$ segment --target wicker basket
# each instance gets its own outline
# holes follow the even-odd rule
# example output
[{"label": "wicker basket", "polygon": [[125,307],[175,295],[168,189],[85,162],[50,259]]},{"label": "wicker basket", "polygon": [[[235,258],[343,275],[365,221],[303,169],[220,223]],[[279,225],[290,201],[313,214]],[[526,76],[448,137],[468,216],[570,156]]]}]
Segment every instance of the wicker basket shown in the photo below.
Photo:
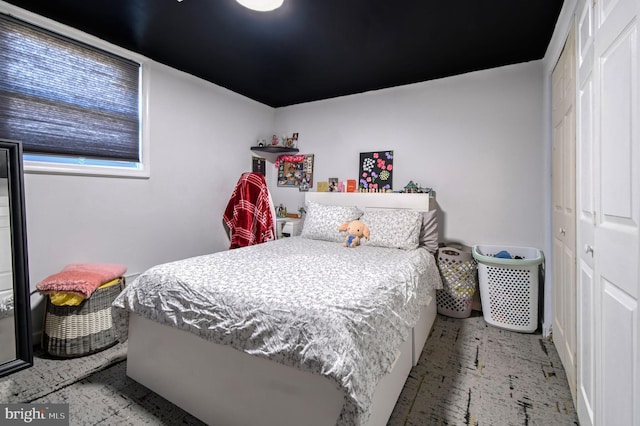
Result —
[{"label": "wicker basket", "polygon": [[437,304],[437,309],[438,313],[451,317],[458,318],[466,318],[470,316],[472,311],[472,299],[477,287],[476,272],[477,272],[476,263],[470,252],[450,246],[439,248],[437,255],[437,262],[443,283],[443,289],[436,292]]},{"label": "wicker basket", "polygon": [[120,276],[119,283],[102,288],[98,288],[90,297],[77,306],[54,306],[48,296],[45,311],[42,342],[42,348],[48,353],[53,356],[69,358],[82,356],[101,351],[117,343],[117,338],[111,315],[111,304],[120,293],[125,285],[125,278]]}]

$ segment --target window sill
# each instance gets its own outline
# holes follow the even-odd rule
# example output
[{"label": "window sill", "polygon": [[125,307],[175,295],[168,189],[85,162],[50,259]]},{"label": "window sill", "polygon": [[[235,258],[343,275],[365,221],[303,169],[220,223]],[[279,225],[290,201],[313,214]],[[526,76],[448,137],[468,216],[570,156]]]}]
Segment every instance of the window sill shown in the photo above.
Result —
[{"label": "window sill", "polygon": [[105,166],[97,166],[93,165],[89,166],[69,164],[61,164],[30,161],[24,161],[24,173],[41,174],[75,175],[82,176],[94,176],[103,177],[126,178],[136,178],[147,179],[151,176],[148,166],[146,169],[140,168],[115,167]]}]

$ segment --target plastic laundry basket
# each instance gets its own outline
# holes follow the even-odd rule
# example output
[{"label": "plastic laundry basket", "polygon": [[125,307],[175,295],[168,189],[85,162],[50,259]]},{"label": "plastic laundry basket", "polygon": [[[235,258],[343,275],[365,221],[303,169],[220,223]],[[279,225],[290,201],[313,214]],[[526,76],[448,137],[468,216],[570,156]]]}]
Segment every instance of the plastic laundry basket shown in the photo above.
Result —
[{"label": "plastic laundry basket", "polygon": [[[478,264],[478,278],[484,319],[488,324],[509,330],[532,333],[538,328],[538,318],[539,268],[545,258],[540,250],[534,248],[505,246],[477,245],[472,248],[472,253]],[[513,258],[501,258],[494,256],[502,251],[507,251]]]},{"label": "plastic laundry basket", "polygon": [[476,270],[476,263],[472,256],[469,247],[462,247],[458,248],[450,246],[446,246],[438,249],[437,256],[437,262],[443,284],[443,289],[436,292],[437,309],[438,313],[451,317],[458,318],[465,318],[469,317],[472,311],[472,299],[477,287]]}]

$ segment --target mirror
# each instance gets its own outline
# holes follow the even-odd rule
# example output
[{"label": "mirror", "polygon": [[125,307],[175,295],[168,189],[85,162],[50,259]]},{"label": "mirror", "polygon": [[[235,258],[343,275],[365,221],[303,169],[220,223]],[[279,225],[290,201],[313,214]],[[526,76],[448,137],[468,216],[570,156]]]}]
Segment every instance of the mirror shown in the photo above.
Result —
[{"label": "mirror", "polygon": [[24,209],[22,146],[20,142],[4,140],[0,139],[0,378],[33,365],[33,351],[31,341],[31,315],[27,255],[26,232]]}]

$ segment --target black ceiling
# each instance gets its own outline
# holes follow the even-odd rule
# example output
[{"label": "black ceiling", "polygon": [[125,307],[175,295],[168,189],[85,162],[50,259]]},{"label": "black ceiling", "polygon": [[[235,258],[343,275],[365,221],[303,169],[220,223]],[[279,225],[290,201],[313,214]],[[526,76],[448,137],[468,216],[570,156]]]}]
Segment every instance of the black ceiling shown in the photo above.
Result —
[{"label": "black ceiling", "polygon": [[231,0],[32,0],[8,0],[7,2],[70,26],[273,107],[278,107],[434,79],[489,68],[539,59],[544,56],[563,2],[559,0],[514,1],[508,0],[285,0],[281,8],[269,13],[253,12]]}]

